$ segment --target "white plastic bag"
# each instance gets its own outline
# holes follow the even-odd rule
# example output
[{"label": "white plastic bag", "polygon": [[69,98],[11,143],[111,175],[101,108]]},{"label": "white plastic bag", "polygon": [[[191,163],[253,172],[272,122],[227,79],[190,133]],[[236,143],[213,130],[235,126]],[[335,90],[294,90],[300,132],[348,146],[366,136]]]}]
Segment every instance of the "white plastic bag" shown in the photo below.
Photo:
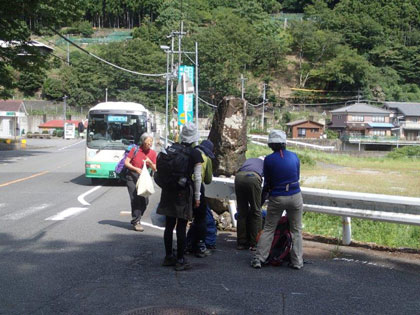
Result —
[{"label": "white plastic bag", "polygon": [[155,192],[154,185],[152,178],[147,169],[146,163],[145,162],[141,173],[137,181],[136,185],[137,191],[137,195],[145,197],[147,197],[151,195]]}]

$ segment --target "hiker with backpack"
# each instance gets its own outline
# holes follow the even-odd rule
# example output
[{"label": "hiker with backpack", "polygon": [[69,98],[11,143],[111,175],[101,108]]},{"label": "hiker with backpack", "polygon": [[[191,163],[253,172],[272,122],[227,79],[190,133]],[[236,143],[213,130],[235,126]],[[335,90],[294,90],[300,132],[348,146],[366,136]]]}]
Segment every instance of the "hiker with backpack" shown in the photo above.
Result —
[{"label": "hiker with backpack", "polygon": [[259,158],[251,158],[246,160],[235,175],[235,182],[234,182],[238,213],[237,222],[237,249],[239,250],[250,249],[251,251],[255,251],[257,242],[257,236],[261,229],[262,222],[261,219],[261,198],[262,192],[263,170],[264,161]]},{"label": "hiker with backpack", "polygon": [[212,161],[215,157],[213,152],[214,146],[210,140],[203,140],[200,145],[196,146],[195,149],[199,150],[203,159],[201,177],[202,175],[202,182],[200,190],[201,195],[200,198],[200,206],[193,209],[193,221],[191,224],[187,234],[187,252],[193,253],[196,257],[203,258],[207,256],[211,253],[207,248],[205,242],[207,231],[207,203],[205,199],[205,189],[204,184],[210,184],[213,177],[213,172]]},{"label": "hiker with backpack", "polygon": [[[174,266],[177,271],[185,270],[191,267],[184,257],[186,245],[186,229],[188,221],[192,219],[193,213],[193,208],[197,208],[200,206],[201,170],[201,164],[204,162],[200,152],[191,145],[200,139],[195,124],[188,122],[183,126],[180,136],[181,143],[176,143],[166,149],[165,152],[160,152],[157,161],[157,171],[155,175],[155,181],[162,189],[160,201],[159,205],[157,209],[157,213],[166,216],[166,221],[164,234],[165,256],[162,266]],[[177,247],[176,258],[173,254],[173,231],[176,225]]]},{"label": "hiker with backpack", "polygon": [[265,179],[263,191],[269,192],[269,198],[264,228],[261,236],[258,242],[256,253],[251,262],[251,266],[259,269],[269,256],[276,228],[284,210],[286,210],[289,222],[290,231],[292,238],[292,248],[290,252],[290,268],[299,269],[303,268],[302,245],[302,224],[303,202],[302,196],[299,184],[300,170],[300,161],[296,154],[290,151],[286,150],[286,134],[280,130],[274,130],[270,132],[268,139],[268,145],[274,152],[264,158],[264,173]]},{"label": "hiker with backpack", "polygon": [[156,160],[157,156],[156,152],[152,149],[153,139],[152,135],[144,132],[140,137],[140,147],[133,147],[128,154],[123,165],[128,169],[126,179],[127,187],[130,199],[131,207],[131,212],[132,218],[131,223],[135,231],[141,232],[145,231],[141,224],[141,219],[148,205],[148,197],[138,196],[136,185],[138,179],[143,169],[144,163],[146,163],[147,169],[152,171],[156,171]]}]

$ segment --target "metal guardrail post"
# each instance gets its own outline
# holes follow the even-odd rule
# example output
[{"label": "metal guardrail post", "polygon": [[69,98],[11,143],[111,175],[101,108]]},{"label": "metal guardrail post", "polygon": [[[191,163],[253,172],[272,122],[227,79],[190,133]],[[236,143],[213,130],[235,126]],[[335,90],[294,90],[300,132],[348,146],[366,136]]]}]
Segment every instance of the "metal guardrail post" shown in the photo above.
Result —
[{"label": "metal guardrail post", "polygon": [[228,206],[229,210],[231,216],[232,224],[233,227],[237,227],[237,219],[236,221],[235,216],[237,212],[236,203],[236,199],[235,201],[236,196],[231,197],[228,202]]},{"label": "metal guardrail post", "polygon": [[351,241],[351,218],[349,217],[343,216],[342,219],[342,233],[343,233],[342,237],[342,241],[343,245],[350,245]]}]

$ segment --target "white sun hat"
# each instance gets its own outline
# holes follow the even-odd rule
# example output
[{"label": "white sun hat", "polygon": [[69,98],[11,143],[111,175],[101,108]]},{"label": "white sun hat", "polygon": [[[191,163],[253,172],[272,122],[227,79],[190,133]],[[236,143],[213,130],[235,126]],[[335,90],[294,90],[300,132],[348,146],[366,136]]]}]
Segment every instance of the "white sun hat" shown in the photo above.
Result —
[{"label": "white sun hat", "polygon": [[269,133],[268,142],[269,143],[281,143],[285,144],[286,142],[286,135],[284,131],[280,130],[273,130]]}]

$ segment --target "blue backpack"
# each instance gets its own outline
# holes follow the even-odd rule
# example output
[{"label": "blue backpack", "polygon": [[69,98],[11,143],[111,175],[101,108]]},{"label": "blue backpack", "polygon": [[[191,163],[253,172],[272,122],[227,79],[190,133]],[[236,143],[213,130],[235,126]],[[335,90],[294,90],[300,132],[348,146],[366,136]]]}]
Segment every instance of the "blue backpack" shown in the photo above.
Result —
[{"label": "blue backpack", "polygon": [[115,172],[118,177],[119,178],[125,181],[126,181],[126,177],[128,172],[128,170],[125,166],[125,162],[126,158],[133,147],[135,147],[136,148],[134,153],[133,158],[135,157],[139,149],[140,148],[136,145],[135,144],[131,145],[126,149],[122,158],[118,163],[115,168]]}]

